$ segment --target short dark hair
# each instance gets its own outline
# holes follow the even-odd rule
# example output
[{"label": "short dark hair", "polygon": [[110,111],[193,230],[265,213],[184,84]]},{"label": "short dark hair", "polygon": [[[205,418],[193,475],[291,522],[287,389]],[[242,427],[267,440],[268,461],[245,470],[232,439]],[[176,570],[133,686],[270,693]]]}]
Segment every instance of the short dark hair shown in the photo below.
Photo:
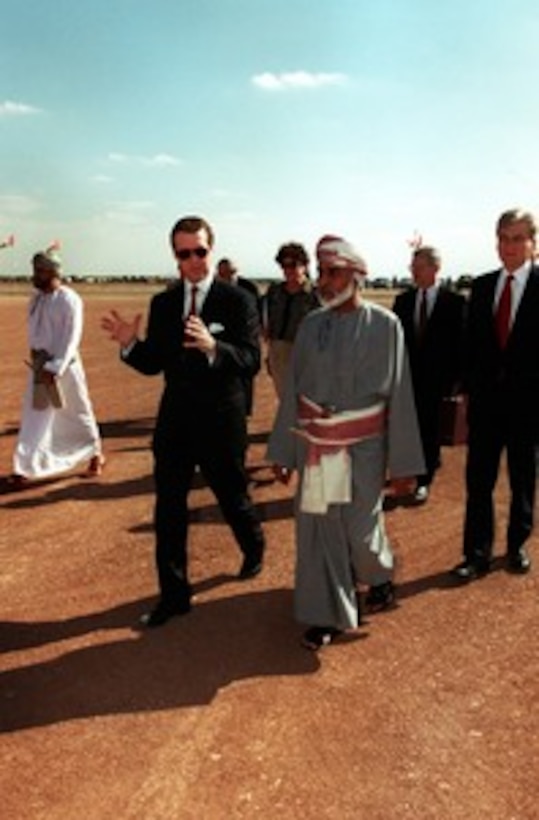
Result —
[{"label": "short dark hair", "polygon": [[411,258],[415,259],[419,257],[425,258],[430,264],[434,265],[439,268],[441,267],[441,257],[440,253],[437,249],[432,246],[423,245],[415,249]]},{"label": "short dark hair", "polygon": [[309,266],[309,257],[307,252],[302,244],[294,242],[291,242],[284,244],[280,247],[274,260],[280,265],[286,260],[290,259],[306,266]]},{"label": "short dark hair", "polygon": [[503,212],[498,219],[496,227],[496,233],[499,234],[501,229],[503,229],[517,222],[521,221],[525,223],[529,231],[529,235],[532,240],[535,240],[537,231],[537,221],[534,215],[530,212],[520,208],[515,208]]},{"label": "short dark hair", "polygon": [[214,231],[208,222],[203,218],[198,216],[190,215],[179,219],[172,228],[170,234],[170,241],[172,245],[174,237],[178,232],[195,233],[202,229],[206,230],[210,247],[213,247],[215,239]]}]

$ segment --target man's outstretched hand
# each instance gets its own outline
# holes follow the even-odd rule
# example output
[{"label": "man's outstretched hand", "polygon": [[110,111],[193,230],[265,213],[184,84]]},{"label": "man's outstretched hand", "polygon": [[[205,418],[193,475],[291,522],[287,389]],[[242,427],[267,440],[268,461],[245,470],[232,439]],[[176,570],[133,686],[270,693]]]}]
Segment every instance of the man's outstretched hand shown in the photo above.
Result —
[{"label": "man's outstretched hand", "polygon": [[101,328],[107,332],[112,340],[117,341],[123,349],[127,347],[138,338],[142,315],[138,314],[130,321],[125,319],[115,310],[111,310],[109,314],[104,316],[101,320]]}]

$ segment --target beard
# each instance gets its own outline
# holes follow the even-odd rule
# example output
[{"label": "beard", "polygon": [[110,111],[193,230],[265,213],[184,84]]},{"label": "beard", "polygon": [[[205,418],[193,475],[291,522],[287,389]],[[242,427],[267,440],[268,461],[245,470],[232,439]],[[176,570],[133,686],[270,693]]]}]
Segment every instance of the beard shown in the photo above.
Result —
[{"label": "beard", "polygon": [[319,298],[321,302],[323,309],[328,310],[334,309],[339,307],[353,297],[357,286],[353,280],[342,292],[329,298],[326,298],[319,292]]}]

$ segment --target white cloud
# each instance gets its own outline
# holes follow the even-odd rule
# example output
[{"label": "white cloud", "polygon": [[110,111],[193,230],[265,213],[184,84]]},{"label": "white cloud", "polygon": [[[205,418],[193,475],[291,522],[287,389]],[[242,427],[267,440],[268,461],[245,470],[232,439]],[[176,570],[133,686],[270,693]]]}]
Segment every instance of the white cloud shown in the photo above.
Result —
[{"label": "white cloud", "polygon": [[155,203],[148,201],[141,201],[131,200],[112,204],[108,211],[104,214],[105,220],[126,225],[143,225],[147,223],[148,219],[148,212],[155,208]]},{"label": "white cloud", "polygon": [[323,87],[344,85],[348,79],[345,74],[336,72],[330,73],[319,72],[319,73],[300,70],[301,71],[276,73],[266,72],[255,75],[251,78],[252,83],[263,90],[276,91],[295,89],[315,89]]},{"label": "white cloud", "polygon": [[7,100],[0,104],[0,117],[12,117],[32,115],[41,113],[41,109],[24,103]]},{"label": "white cloud", "polygon": [[111,152],[108,156],[108,160],[114,163],[136,165],[148,167],[164,167],[177,166],[181,164],[181,160],[174,156],[164,153],[156,154],[152,156],[132,155],[116,152]]},{"label": "white cloud", "polygon": [[35,199],[26,195],[12,194],[0,195],[0,213],[17,216],[23,216],[35,212],[40,206],[39,202]]}]

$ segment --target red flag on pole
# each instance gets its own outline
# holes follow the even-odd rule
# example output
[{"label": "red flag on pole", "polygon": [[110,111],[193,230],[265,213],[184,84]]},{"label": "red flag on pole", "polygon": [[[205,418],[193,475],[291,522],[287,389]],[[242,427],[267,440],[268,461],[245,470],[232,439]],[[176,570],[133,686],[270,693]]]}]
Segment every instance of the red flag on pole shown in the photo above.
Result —
[{"label": "red flag on pole", "polygon": [[0,248],[4,248],[11,247],[15,244],[15,238],[13,234],[9,236],[4,240],[4,241],[0,243]]},{"label": "red flag on pole", "polygon": [[407,240],[409,246],[413,251],[418,250],[422,246],[423,242],[423,238],[421,234],[416,230],[414,230],[414,234],[411,238]]}]

